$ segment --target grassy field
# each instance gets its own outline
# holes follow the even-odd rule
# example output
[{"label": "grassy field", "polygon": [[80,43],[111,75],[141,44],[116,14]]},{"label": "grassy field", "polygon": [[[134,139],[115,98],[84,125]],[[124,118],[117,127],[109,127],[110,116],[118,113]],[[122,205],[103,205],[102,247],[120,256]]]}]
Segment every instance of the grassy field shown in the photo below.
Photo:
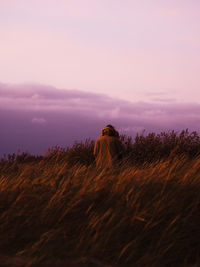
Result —
[{"label": "grassy field", "polygon": [[[153,136],[150,141],[142,137],[138,137],[144,143],[148,141],[152,146],[147,149],[145,158],[144,150],[137,139],[133,144],[130,138],[121,137],[126,145],[125,152],[125,158],[121,166],[116,166],[114,170],[98,172],[95,168],[94,159],[92,155],[93,141],[74,145],[71,149],[52,148],[46,155],[37,157],[23,153],[19,155],[10,155],[0,161],[0,266],[117,266],[200,266],[200,159],[196,150],[191,153],[191,145],[184,150],[179,146],[160,149],[167,154],[148,153],[148,149],[157,150],[154,140],[157,136]],[[139,149],[135,152],[137,144],[140,144],[141,152]],[[195,149],[199,144],[195,143]]]}]

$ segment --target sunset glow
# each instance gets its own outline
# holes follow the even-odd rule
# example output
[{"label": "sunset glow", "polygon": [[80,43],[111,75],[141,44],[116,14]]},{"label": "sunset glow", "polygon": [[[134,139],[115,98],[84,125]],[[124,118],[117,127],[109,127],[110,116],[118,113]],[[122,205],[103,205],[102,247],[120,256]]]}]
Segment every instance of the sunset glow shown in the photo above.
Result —
[{"label": "sunset glow", "polygon": [[191,130],[199,130],[198,126],[200,121],[200,78],[199,74],[200,64],[200,2],[196,0],[189,1],[183,0],[168,1],[146,0],[137,1],[131,0],[124,1],[120,0],[84,0],[57,0],[1,0],[0,5],[0,112],[0,123],[5,126],[1,130],[2,153],[12,152],[19,148],[27,149],[41,152],[51,145],[70,145],[76,140],[81,140],[88,137],[96,139],[101,128],[107,123],[113,123],[122,134],[132,135],[138,132],[189,128]]},{"label": "sunset glow", "polygon": [[175,99],[179,101],[198,101],[200,81],[199,73],[200,65],[200,19],[199,14],[200,2],[196,0],[188,1],[184,0],[166,1],[146,0],[136,1],[128,0],[124,2],[120,0],[100,1],[84,0],[86,1],[76,0],[71,1],[33,0],[28,1],[22,0],[2,0],[0,4],[0,34],[1,38],[0,47],[0,64],[1,82],[12,83],[38,83],[68,89],[77,89],[97,93],[105,93],[112,96],[134,101],[141,100],[156,101],[160,99]]}]

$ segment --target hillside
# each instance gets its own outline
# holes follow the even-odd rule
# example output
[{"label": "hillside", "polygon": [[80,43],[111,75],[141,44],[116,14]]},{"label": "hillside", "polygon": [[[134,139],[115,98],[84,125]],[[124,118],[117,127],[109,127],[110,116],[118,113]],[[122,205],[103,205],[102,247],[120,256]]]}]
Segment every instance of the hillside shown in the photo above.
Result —
[{"label": "hillside", "polygon": [[[198,149],[197,135],[185,133],[174,137],[174,147],[172,144],[172,132],[164,137],[171,141],[167,143],[168,151],[163,140],[154,134],[149,137],[138,136],[134,143],[128,137],[121,137],[125,145],[125,158],[121,165],[112,170],[99,172],[96,170],[92,154],[93,142],[89,141],[79,144],[75,144],[72,148],[64,149],[56,147],[50,150],[46,155],[37,157],[23,153],[19,155],[10,155],[0,162],[0,210],[0,238],[0,256],[1,266],[117,266],[200,266],[200,233],[199,229],[200,219],[200,158],[198,154]],[[155,152],[159,146],[160,154]],[[148,152],[151,147],[152,153]]]}]

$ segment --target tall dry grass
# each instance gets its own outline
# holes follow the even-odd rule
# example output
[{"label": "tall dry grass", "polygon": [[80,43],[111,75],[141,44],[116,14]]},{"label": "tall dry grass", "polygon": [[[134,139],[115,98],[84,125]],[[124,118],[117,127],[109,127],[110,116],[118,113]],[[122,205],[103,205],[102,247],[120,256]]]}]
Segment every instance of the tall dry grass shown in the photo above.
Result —
[{"label": "tall dry grass", "polygon": [[131,160],[129,153],[123,164],[110,171],[96,171],[91,152],[93,143],[88,141],[84,144],[75,144],[73,149],[62,149],[58,147],[50,150],[44,157],[34,157],[26,154],[22,154],[6,160],[2,160],[0,166],[0,258],[1,266],[135,266],[200,266],[200,156],[190,157],[183,153],[172,153],[165,157],[144,162]]}]

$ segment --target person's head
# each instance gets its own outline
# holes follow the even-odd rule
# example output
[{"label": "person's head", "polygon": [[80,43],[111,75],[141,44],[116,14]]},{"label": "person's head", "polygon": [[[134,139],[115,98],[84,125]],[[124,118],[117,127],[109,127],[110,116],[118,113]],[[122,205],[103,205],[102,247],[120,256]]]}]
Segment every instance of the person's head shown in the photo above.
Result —
[{"label": "person's head", "polygon": [[110,125],[105,126],[108,127],[109,127],[113,129],[115,128],[113,126],[109,124]]},{"label": "person's head", "polygon": [[104,127],[101,131],[101,135],[104,136],[114,136],[114,129],[111,127],[105,126],[107,127]]},{"label": "person's head", "polygon": [[109,127],[112,131],[113,134],[111,135],[117,137],[119,138],[119,134],[117,130],[116,131],[115,127],[110,124],[105,127]]},{"label": "person's head", "polygon": [[108,125],[104,128],[102,129],[101,134],[103,137],[105,135],[110,136],[119,137],[119,134],[112,125],[108,124],[110,125]]}]

